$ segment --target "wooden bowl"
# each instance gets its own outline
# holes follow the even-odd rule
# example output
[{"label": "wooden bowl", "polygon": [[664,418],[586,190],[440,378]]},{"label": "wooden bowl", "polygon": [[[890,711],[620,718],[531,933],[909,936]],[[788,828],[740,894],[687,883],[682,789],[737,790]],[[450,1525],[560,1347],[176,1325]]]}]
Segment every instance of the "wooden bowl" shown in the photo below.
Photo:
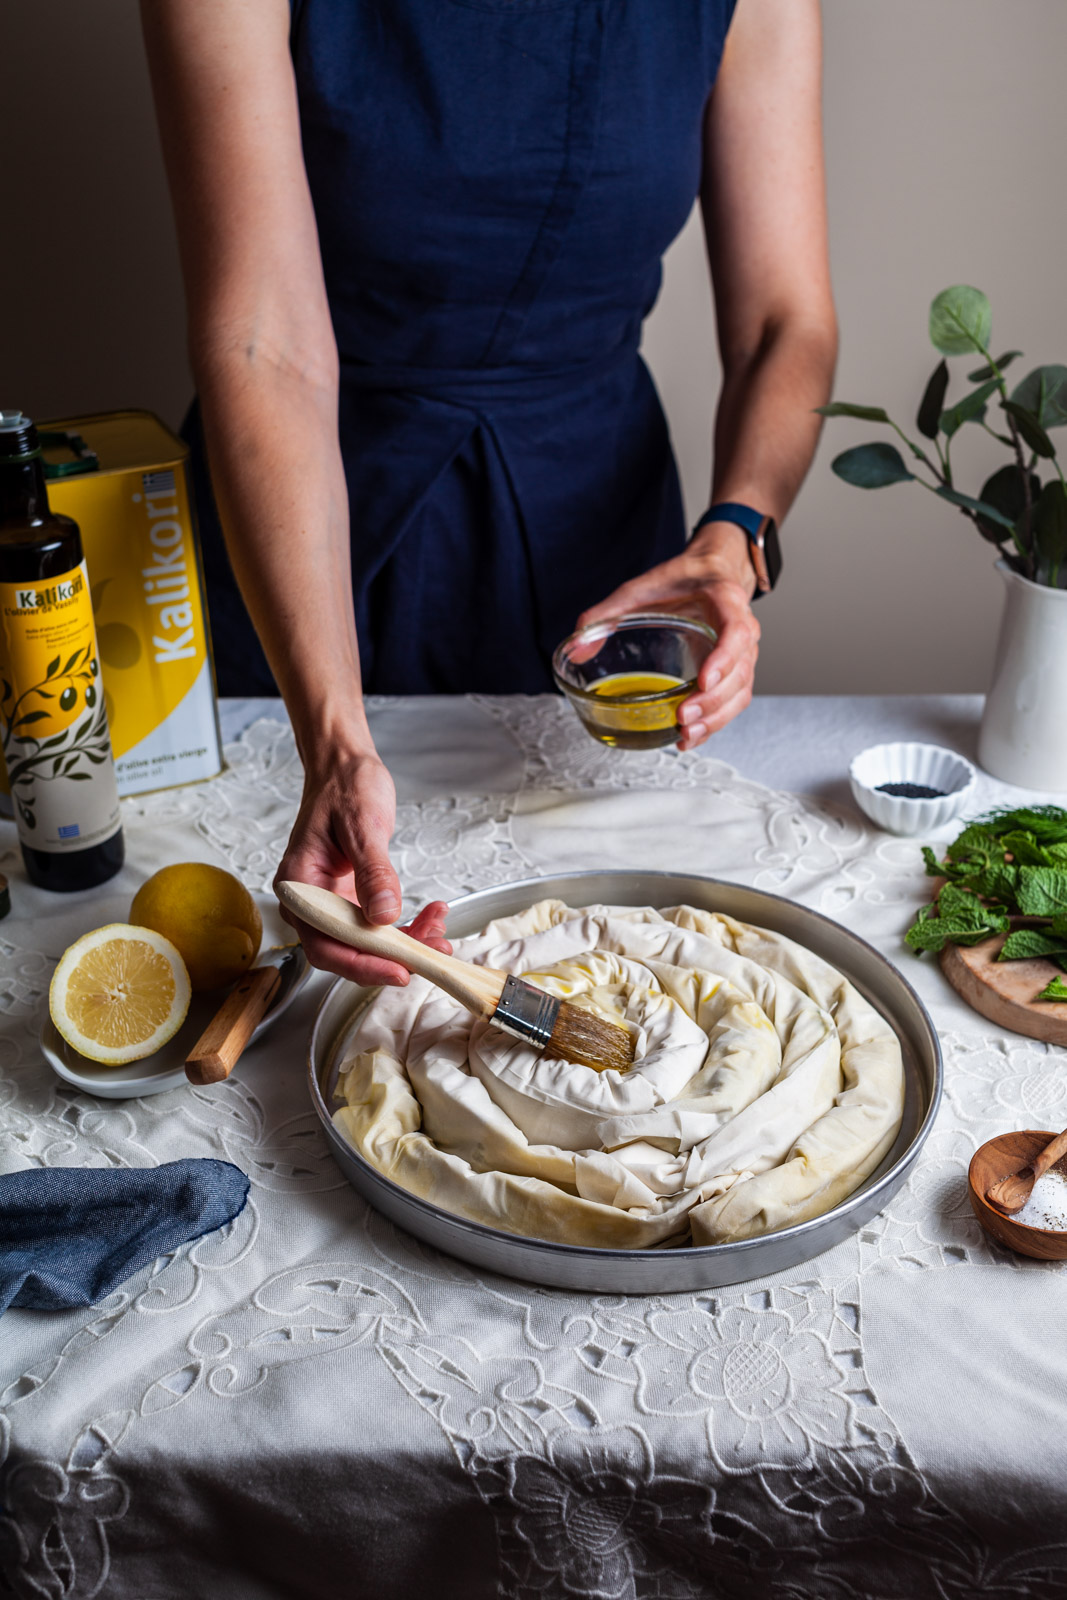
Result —
[{"label": "wooden bowl", "polygon": [[[990,1204],[984,1196],[991,1185],[1031,1164],[1033,1160],[1055,1135],[1049,1131],[1025,1130],[1002,1134],[981,1145],[972,1158],[968,1173],[969,1196],[974,1213],[984,1230],[998,1242],[1019,1253],[1042,1260],[1067,1260],[1067,1230],[1045,1230],[1019,1223]],[[1064,1170],[1061,1161],[1054,1170]]]}]

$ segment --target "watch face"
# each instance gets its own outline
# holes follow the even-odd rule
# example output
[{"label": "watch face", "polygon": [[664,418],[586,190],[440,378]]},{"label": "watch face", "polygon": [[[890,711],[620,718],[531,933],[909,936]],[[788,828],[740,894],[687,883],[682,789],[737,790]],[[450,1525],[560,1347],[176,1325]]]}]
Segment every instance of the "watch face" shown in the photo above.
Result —
[{"label": "watch face", "polygon": [[769,586],[773,590],[782,569],[782,557],[777,527],[775,521],[769,517],[764,524],[763,535],[763,549]]}]

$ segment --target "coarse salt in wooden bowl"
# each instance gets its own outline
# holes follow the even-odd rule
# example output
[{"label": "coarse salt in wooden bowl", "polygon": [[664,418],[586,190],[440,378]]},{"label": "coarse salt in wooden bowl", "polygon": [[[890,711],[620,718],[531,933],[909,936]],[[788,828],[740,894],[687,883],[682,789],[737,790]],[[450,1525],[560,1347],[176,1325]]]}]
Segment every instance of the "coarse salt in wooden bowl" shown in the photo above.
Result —
[{"label": "coarse salt in wooden bowl", "polygon": [[[1041,1260],[1067,1260],[1067,1230],[1046,1230],[1022,1223],[993,1206],[985,1197],[987,1191],[994,1183],[1029,1166],[1054,1135],[1047,1130],[1023,1130],[999,1135],[979,1147],[972,1158],[968,1173],[969,1196],[975,1216],[984,1230],[999,1243],[1019,1253]],[[1058,1162],[1053,1170],[1064,1171],[1063,1165]]]}]

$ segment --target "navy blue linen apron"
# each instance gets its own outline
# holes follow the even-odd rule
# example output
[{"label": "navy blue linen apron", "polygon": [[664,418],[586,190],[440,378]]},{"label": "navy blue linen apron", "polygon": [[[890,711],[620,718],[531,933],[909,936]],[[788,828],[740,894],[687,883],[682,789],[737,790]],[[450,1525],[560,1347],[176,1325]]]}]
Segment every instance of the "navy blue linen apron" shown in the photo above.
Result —
[{"label": "navy blue linen apron", "polygon": [[[550,655],[582,609],[685,545],[683,510],[665,419],[638,349],[641,324],[659,292],[661,255],[689,214],[700,180],[704,113],[735,0],[294,0],[292,40],[304,151],[341,364],[340,435],[350,501],[354,600],[365,687],[372,692],[540,692],[551,688]],[[205,529],[206,561],[222,692],[269,692],[269,676],[256,682],[252,648],[217,536]]]}]

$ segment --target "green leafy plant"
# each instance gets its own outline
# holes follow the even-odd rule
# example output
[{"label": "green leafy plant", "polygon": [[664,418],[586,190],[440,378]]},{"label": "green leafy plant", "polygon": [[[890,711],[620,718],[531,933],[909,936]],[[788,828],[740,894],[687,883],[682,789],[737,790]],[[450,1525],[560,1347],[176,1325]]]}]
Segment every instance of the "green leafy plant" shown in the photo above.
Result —
[{"label": "green leafy plant", "polygon": [[[896,432],[919,470],[912,471],[895,444],[881,441],[855,446],[834,458],[831,469],[846,482],[867,490],[901,482],[916,482],[954,506],[975,525],[983,538],[996,546],[1007,563],[1026,578],[1053,588],[1067,586],[1067,485],[1050,431],[1067,425],[1067,365],[1038,366],[1010,391],[1004,372],[1023,353],[1012,349],[994,358],[990,352],[992,313],[988,298],[978,289],[960,284],[942,291],[930,305],[929,338],[943,358],[929,378],[915,420],[916,431],[929,443],[927,448],[907,435],[883,408],[836,401],[817,410],[826,417],[847,417],[884,424]],[[954,437],[967,425],[979,426],[1011,452],[1012,460],[991,474],[976,498],[960,491],[954,481],[951,454]],[[966,376],[971,388],[951,405],[946,404],[950,378],[947,357],[981,356],[982,364]],[[1038,463],[1048,463],[1054,475],[1042,481]]]},{"label": "green leafy plant", "polygon": [[[967,826],[940,860],[928,846],[922,849],[928,875],[945,880],[934,904],[922,908],[904,938],[915,952],[940,951],[947,944],[973,945],[995,934],[1007,934],[997,960],[1048,958],[1067,972],[1067,811],[1053,805],[1000,810]],[[1056,976],[1036,998],[1040,1000],[1067,1001],[1067,984]]]}]

